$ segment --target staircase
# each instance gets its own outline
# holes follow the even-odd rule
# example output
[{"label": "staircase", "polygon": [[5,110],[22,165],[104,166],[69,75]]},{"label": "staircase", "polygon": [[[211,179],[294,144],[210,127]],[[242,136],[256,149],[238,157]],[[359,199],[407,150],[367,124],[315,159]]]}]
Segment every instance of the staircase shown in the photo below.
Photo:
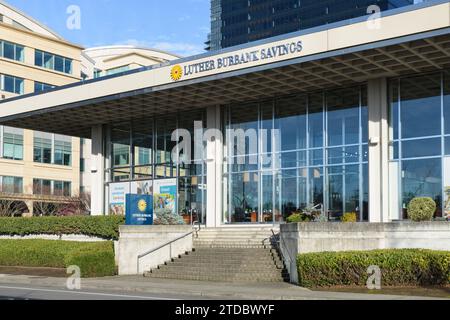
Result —
[{"label": "staircase", "polygon": [[[271,228],[263,227],[247,227],[241,228],[234,227],[230,228],[205,229],[198,232],[198,238],[194,238],[194,250],[144,274],[147,277],[154,278],[177,279],[203,281],[232,282],[280,282],[289,280],[289,276],[275,246]],[[277,234],[278,230],[274,230]]]}]

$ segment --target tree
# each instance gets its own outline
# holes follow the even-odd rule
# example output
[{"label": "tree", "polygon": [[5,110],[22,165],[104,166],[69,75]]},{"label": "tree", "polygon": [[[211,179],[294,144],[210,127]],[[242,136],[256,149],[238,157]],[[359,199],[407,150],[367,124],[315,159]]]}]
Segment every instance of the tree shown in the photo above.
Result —
[{"label": "tree", "polygon": [[4,199],[0,199],[0,217],[10,217],[21,216],[23,212],[28,210],[28,209],[26,205],[23,201],[19,201]]}]

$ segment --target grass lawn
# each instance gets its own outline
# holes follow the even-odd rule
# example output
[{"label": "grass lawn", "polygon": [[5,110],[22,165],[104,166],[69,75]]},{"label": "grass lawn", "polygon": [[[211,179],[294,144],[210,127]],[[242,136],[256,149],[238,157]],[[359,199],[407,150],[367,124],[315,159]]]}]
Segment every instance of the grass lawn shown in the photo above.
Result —
[{"label": "grass lawn", "polygon": [[67,241],[37,240],[33,239],[31,240],[0,240],[0,267],[24,267],[47,268],[66,268],[73,265],[80,267],[82,277],[93,277],[110,276],[115,274],[115,269],[114,249],[112,241],[96,242],[77,242]]}]

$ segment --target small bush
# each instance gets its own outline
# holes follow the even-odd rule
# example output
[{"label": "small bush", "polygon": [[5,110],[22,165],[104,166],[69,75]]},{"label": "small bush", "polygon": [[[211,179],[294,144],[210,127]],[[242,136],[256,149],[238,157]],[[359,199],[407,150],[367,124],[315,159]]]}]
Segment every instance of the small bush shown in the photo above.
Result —
[{"label": "small bush", "polygon": [[408,217],[413,221],[419,222],[422,221],[431,221],[435,213],[437,207],[436,202],[432,199],[428,197],[418,197],[411,200],[408,206]]},{"label": "small bush", "polygon": [[44,217],[22,218],[0,218],[0,235],[16,236],[37,235],[43,234],[48,235],[56,235],[71,234],[91,236],[109,240],[117,240],[119,237],[119,226],[125,223],[125,216],[73,216],[71,217]]},{"label": "small bush", "polygon": [[382,273],[382,286],[411,286],[450,285],[450,252],[415,249],[391,249],[387,250],[312,253],[299,255],[297,261],[300,286],[309,287],[355,286],[365,286],[368,278],[367,269],[373,265],[379,266]]},{"label": "small bush", "polygon": [[80,267],[82,277],[94,277],[111,276],[115,274],[115,263],[113,243],[111,241],[97,242],[74,242],[68,241],[36,240],[0,240],[0,266],[31,267],[66,268],[71,265],[75,265]]},{"label": "small bush", "polygon": [[302,215],[299,213],[295,213],[293,214],[287,218],[287,223],[298,223],[303,222]]},{"label": "small bush", "polygon": [[353,222],[357,222],[357,214],[353,212],[351,213],[346,213],[341,217],[341,221],[344,222],[349,222],[347,223]]},{"label": "small bush", "polygon": [[171,209],[163,209],[159,208],[154,210],[155,217],[154,224],[157,225],[184,225],[185,223],[182,217],[182,216],[173,213]]},{"label": "small bush", "polygon": [[115,261],[114,248],[112,242],[105,242],[94,247],[86,247],[75,250],[66,255],[64,261],[66,267],[73,265],[80,267],[82,277],[98,277],[111,276],[115,274]]}]

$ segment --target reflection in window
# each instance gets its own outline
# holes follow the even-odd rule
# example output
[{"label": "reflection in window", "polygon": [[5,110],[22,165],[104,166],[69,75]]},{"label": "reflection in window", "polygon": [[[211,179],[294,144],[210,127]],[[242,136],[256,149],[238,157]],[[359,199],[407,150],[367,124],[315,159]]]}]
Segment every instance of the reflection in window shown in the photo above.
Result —
[{"label": "reflection in window", "polygon": [[22,78],[12,76],[8,75],[0,74],[0,90],[3,91],[18,94],[23,94],[24,92],[24,79]]},{"label": "reflection in window", "polygon": [[3,158],[7,159],[16,160],[23,160],[23,130],[21,129],[12,128],[8,127],[4,127],[3,138]]},{"label": "reflection in window", "polygon": [[[232,105],[224,109],[225,119],[224,127],[245,130],[250,128],[279,129],[279,139],[273,139],[275,134],[269,135],[273,140],[269,147],[259,151],[258,163],[249,163],[250,157],[232,157],[231,143],[225,143],[228,147],[224,183],[224,221],[230,223],[242,222],[246,223],[259,222],[283,221],[293,213],[311,206],[324,209],[330,218],[338,219],[346,212],[355,212],[361,220],[368,218],[368,194],[360,190],[363,183],[360,177],[367,179],[363,172],[368,153],[367,140],[368,132],[364,132],[368,126],[367,105],[367,95],[361,92],[368,89],[364,86],[329,92],[292,96],[264,102],[260,104]],[[264,136],[260,133],[258,137],[260,147],[265,145]],[[241,158],[245,160],[245,164],[235,163]],[[272,160],[269,164],[262,162],[266,158]],[[324,120],[328,118],[328,126],[324,125]],[[260,219],[255,221],[252,213]],[[331,148],[325,148],[326,144],[330,143]],[[327,105],[323,102],[327,96]],[[246,145],[247,153],[250,148]]]},{"label": "reflection in window", "polygon": [[25,61],[24,60],[24,46],[6,41],[4,41],[0,40],[0,57],[2,57],[13,60],[21,62]]},{"label": "reflection in window", "polygon": [[412,160],[406,160],[402,162],[402,187],[403,193],[402,198],[403,218],[407,218],[407,206],[412,199],[416,197],[430,197],[437,203],[437,216],[441,216],[442,196],[442,158],[434,158],[436,159]]},{"label": "reflection in window", "polygon": [[401,97],[401,103],[400,120],[402,124],[401,128],[402,130],[401,135],[402,139],[426,136],[441,135],[441,73],[424,76],[402,79],[400,82],[401,89],[400,93]]},{"label": "reflection in window", "polygon": [[52,163],[52,136],[51,134],[41,133],[35,132],[34,141],[34,162],[36,162],[50,164]]},{"label": "reflection in window", "polygon": [[19,194],[23,193],[23,179],[22,177],[2,176],[4,177],[0,177],[1,181],[1,192],[4,193],[15,194]]},{"label": "reflection in window", "polygon": [[72,59],[67,58],[47,52],[42,51],[35,49],[35,65],[44,68],[49,69],[68,74],[72,74]]},{"label": "reflection in window", "polygon": [[[390,214],[393,219],[407,219],[407,208],[410,201],[416,197],[431,197],[436,201],[438,208],[435,216],[442,216],[443,196],[442,172],[443,154],[442,146],[444,145],[444,153],[448,153],[447,138],[443,136],[442,132],[447,130],[447,119],[449,115],[448,98],[449,92],[448,73],[444,72],[393,80],[390,83],[390,160]],[[442,113],[444,117],[444,128],[442,128]],[[398,198],[402,199],[400,204]]]}]

